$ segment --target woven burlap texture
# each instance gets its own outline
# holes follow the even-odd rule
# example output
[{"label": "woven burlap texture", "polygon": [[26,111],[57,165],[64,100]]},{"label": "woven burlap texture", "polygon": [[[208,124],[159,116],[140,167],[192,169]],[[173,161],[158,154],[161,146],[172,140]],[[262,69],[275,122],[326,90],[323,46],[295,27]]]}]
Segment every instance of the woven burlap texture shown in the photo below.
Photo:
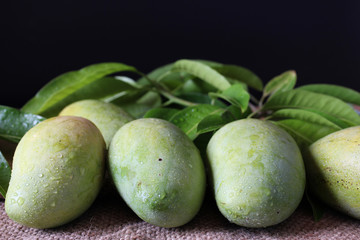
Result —
[{"label": "woven burlap texture", "polygon": [[251,229],[238,226],[229,222],[221,215],[216,206],[211,194],[207,194],[203,205],[200,211],[192,221],[181,227],[168,229],[154,226],[143,221],[134,214],[128,206],[127,207],[114,188],[108,185],[100,193],[93,205],[82,216],[68,224],[57,228],[44,230],[28,228],[20,225],[9,219],[4,210],[4,200],[0,200],[0,239],[119,239],[230,239],[254,239],[258,240],[271,239],[360,239],[360,221],[354,219],[337,212],[327,209],[325,215],[319,222],[314,222],[310,208],[304,201],[299,207],[292,216],[282,223],[272,227],[261,229]]}]

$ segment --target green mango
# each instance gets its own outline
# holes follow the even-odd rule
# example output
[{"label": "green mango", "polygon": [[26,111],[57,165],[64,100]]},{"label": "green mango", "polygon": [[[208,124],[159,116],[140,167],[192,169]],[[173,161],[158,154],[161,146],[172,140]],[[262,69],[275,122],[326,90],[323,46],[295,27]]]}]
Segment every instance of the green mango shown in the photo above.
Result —
[{"label": "green mango", "polygon": [[121,108],[111,103],[104,102],[100,100],[90,99],[85,100],[77,101],[65,107],[59,114],[61,116],[77,116],[85,118],[91,121],[98,127],[104,138],[107,146],[108,147],[113,136],[119,128],[129,121],[134,120],[134,118]]},{"label": "green mango", "polygon": [[305,185],[305,174],[304,165],[299,148],[291,136],[284,130],[267,121],[255,119],[242,119],[230,123],[224,126],[215,133],[210,140],[207,147],[207,152],[210,176],[217,205],[221,213],[231,222],[244,227],[265,227],[277,224],[285,220],[295,211],[303,196]]},{"label": "green mango", "polygon": [[89,208],[97,196],[103,182],[105,167],[105,143],[101,134],[97,127],[87,119],[71,116],[61,116],[45,120],[29,130],[21,140],[16,148],[13,161],[13,168],[5,203],[5,211],[11,219],[23,225],[34,228],[50,228],[59,226],[69,222],[79,216]]},{"label": "green mango", "polygon": [[183,225],[190,221],[197,213],[202,205],[206,184],[206,180],[204,166],[198,150],[194,144],[178,127],[167,121],[159,119],[149,118],[144,119],[138,119],[124,125],[115,135],[109,147],[109,172],[121,196],[130,208],[142,219],[151,224],[162,227],[175,227]]},{"label": "green mango", "polygon": [[356,126],[337,131],[322,138],[313,143],[309,148],[304,157],[310,192],[324,202],[336,209],[344,213],[357,219],[360,219],[360,126]]}]

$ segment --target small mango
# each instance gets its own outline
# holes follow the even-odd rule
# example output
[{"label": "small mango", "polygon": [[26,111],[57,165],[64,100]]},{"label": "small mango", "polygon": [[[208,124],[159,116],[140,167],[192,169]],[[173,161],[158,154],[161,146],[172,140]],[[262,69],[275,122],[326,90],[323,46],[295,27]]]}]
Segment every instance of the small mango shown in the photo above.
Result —
[{"label": "small mango", "polygon": [[115,135],[109,147],[109,164],[110,174],[121,196],[130,208],[142,219],[151,224],[162,227],[177,227],[185,224],[191,220],[197,213],[202,205],[206,184],[205,172],[203,163],[198,150],[194,144],[178,127],[167,121],[158,119],[147,118],[145,119],[138,119],[124,125]]},{"label": "small mango", "polygon": [[360,126],[356,126],[337,131],[318,140],[310,146],[304,158],[307,174],[309,181],[309,188],[312,194],[335,209],[355,218],[360,220]]},{"label": "small mango", "polygon": [[75,102],[65,107],[59,114],[61,116],[77,116],[85,118],[91,121],[98,127],[100,131],[103,135],[107,148],[108,147],[112,138],[118,129],[126,123],[135,119],[121,108],[111,103],[108,103],[100,100],[92,99],[87,99]]},{"label": "small mango", "polygon": [[242,119],[227,124],[217,131],[210,140],[207,147],[207,152],[210,176],[217,205],[221,213],[231,222],[244,227],[268,227],[279,223],[285,220],[295,211],[303,196],[305,185],[305,173],[303,161],[299,148],[291,136],[282,129],[267,121],[255,119]]},{"label": "small mango", "polygon": [[104,160],[105,148],[105,143],[101,134],[97,127],[87,119],[71,116],[62,116],[48,119],[31,128],[23,137],[15,150],[12,173],[5,202],[5,210],[10,218],[23,225],[34,228],[53,228],[69,222],[79,216],[88,209],[98,195],[104,176],[105,164]]}]

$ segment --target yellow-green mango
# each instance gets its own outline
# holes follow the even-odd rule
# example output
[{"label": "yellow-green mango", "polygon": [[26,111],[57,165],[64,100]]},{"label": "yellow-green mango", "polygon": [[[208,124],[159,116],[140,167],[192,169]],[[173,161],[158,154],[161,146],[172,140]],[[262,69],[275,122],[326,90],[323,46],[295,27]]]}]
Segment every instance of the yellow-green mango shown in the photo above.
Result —
[{"label": "yellow-green mango", "polygon": [[121,196],[130,208],[142,219],[151,224],[162,227],[177,227],[185,224],[191,220],[197,213],[202,205],[206,184],[205,172],[203,163],[198,150],[192,141],[177,127],[168,121],[157,119],[148,118],[146,119],[138,119],[124,125],[115,135],[109,147],[109,167],[112,178]]},{"label": "yellow-green mango", "polygon": [[94,124],[87,119],[71,116],[61,116],[45,120],[29,130],[20,141],[15,151],[11,178],[6,196],[5,207],[6,212],[11,219],[23,225],[34,228],[51,228],[65,224],[76,218],[89,208],[95,199],[102,185],[105,167],[104,159],[105,149],[105,143],[100,132]]},{"label": "yellow-green mango", "polygon": [[277,224],[285,220],[295,211],[303,196],[305,185],[305,173],[303,161],[299,148],[291,136],[282,129],[267,121],[255,119],[245,119],[232,122],[224,126],[215,133],[210,140],[207,147],[207,153],[211,180],[217,205],[221,213],[231,222],[244,227],[265,227]]},{"label": "yellow-green mango", "polygon": [[107,148],[108,147],[113,136],[119,128],[130,121],[135,119],[121,108],[111,103],[108,103],[100,100],[90,99],[85,100],[81,100],[73,103],[64,108],[59,114],[61,116],[77,116],[85,118],[91,121],[98,127],[100,131],[103,135]]},{"label": "yellow-green mango", "polygon": [[336,209],[345,213],[355,218],[360,219],[360,126],[356,126],[337,131],[322,138],[317,141],[310,146],[308,152],[304,155],[304,159],[306,168],[310,192],[324,202]]}]

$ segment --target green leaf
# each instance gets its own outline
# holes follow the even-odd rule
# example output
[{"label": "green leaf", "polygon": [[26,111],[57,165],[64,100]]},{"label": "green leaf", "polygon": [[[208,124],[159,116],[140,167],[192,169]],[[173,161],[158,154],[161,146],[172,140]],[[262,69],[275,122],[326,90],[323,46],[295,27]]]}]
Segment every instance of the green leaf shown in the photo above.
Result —
[{"label": "green leaf", "polygon": [[248,69],[240,66],[235,65],[231,65],[222,64],[215,66],[211,67],[224,76],[228,78],[236,80],[241,82],[244,83],[250,87],[259,91],[263,90],[263,84],[260,78],[254,73]]},{"label": "green leaf", "polygon": [[204,104],[188,107],[180,111],[174,115],[173,116],[170,120],[170,122],[174,123],[176,125],[181,129],[193,140],[197,137],[197,127],[200,122],[206,117],[210,115],[222,114],[225,110],[224,109],[217,106]]},{"label": "green leaf", "polygon": [[20,140],[27,131],[34,126],[46,119],[41,116],[36,115],[23,112],[17,109],[5,106],[0,105],[0,138],[11,141],[16,143],[20,141]]},{"label": "green leaf", "polygon": [[[140,85],[134,80],[133,79],[126,76],[115,76],[113,77],[105,77],[101,79],[95,81],[94,84],[91,84],[83,88],[83,91],[88,90],[91,94],[92,98],[101,99],[99,100],[106,101],[110,101],[110,99],[112,99],[116,98],[116,95],[122,94],[122,92],[126,91],[130,91],[143,89],[147,89]],[[100,92],[99,88],[101,88]]]},{"label": "green leaf", "polygon": [[155,69],[154,70],[138,79],[137,83],[142,86],[153,85],[157,85],[157,87],[160,87],[170,91],[175,91],[182,87],[188,80],[188,79],[192,77],[190,74],[183,72],[172,72],[173,63],[172,63],[161,66]]},{"label": "green leaf", "polygon": [[[202,93],[207,92],[201,87],[203,86],[199,86],[198,81],[195,80],[197,79],[189,79],[185,81],[182,86],[182,87],[176,92],[181,94],[186,93]],[[204,82],[201,80],[199,80],[199,82]]]},{"label": "green leaf", "polygon": [[143,104],[135,103],[137,102],[131,102],[133,103],[122,104],[124,105],[119,105],[119,106],[133,117],[137,119],[138,118],[142,118],[142,117],[145,113],[151,109],[151,107],[147,105]]},{"label": "green leaf", "polygon": [[171,63],[159,67],[150,72],[151,73],[146,74],[146,76],[147,77],[143,76],[140,78],[139,78],[137,82],[142,85],[146,85],[150,83],[148,81],[146,78],[146,77],[149,78],[155,81],[157,81],[161,80],[163,76],[167,75],[167,73],[171,72],[172,66],[173,68],[173,63]]},{"label": "green leaf", "polygon": [[244,112],[247,108],[249,103],[250,97],[249,93],[245,90],[241,84],[234,84],[225,90],[221,93],[209,93],[209,96],[215,98],[221,98],[234,105],[240,107],[240,109]]},{"label": "green leaf", "polygon": [[224,90],[230,87],[230,84],[223,75],[219,74],[218,72],[214,70],[210,67],[198,61],[192,60],[182,59],[184,60],[180,60],[176,61],[172,67],[172,71],[177,72],[186,72],[205,81],[206,82],[220,90]]},{"label": "green leaf", "polygon": [[242,85],[243,88],[247,91],[249,91],[248,85],[242,82],[238,81],[237,80],[232,78],[226,77],[226,78],[230,83],[231,85],[235,84],[239,84]]},{"label": "green leaf", "polygon": [[212,68],[219,67],[220,67],[224,64],[218,62],[209,60],[201,59],[195,59],[193,60],[204,64]]},{"label": "green leaf", "polygon": [[120,104],[116,104],[119,106],[124,109],[124,110],[135,118],[141,118],[148,111],[153,108],[159,107],[161,104],[161,99],[158,93],[152,92],[147,92],[147,93],[138,98],[136,98],[131,102],[127,102]]},{"label": "green leaf", "polygon": [[252,112],[250,108],[248,107],[243,113],[239,107],[232,105],[231,105],[227,107],[225,113],[224,111],[223,115],[228,115],[227,117],[232,119],[232,121],[242,119],[248,117]]},{"label": "green leaf", "polygon": [[338,126],[338,127],[343,128],[347,128],[352,126],[354,125],[345,122],[340,119],[337,118],[330,115],[317,110],[309,109],[310,110],[306,110],[314,113],[315,113],[330,121]]},{"label": "green leaf", "polygon": [[173,116],[174,115],[180,111],[179,109],[171,108],[152,108],[154,109],[150,109],[143,117],[144,118],[157,118],[167,120],[169,121]]},{"label": "green leaf", "polygon": [[125,81],[125,77],[107,77],[101,78],[87,85],[75,92],[66,97],[62,100],[56,103],[51,107],[45,110],[41,115],[48,118],[58,115],[61,110],[68,105],[76,101],[87,99],[98,99],[107,102],[111,101],[127,94],[132,91],[138,90],[135,84],[129,82],[129,80]]},{"label": "green leaf", "polygon": [[233,105],[231,105],[225,109],[225,111],[220,114],[209,115],[199,122],[197,129],[197,133],[198,135],[206,133],[215,131],[223,126],[228,123],[241,119],[246,118],[251,112],[252,111],[248,108],[244,113],[240,110],[240,108]]},{"label": "green leaf", "polygon": [[271,95],[293,89],[296,83],[297,75],[296,77],[296,72],[292,70],[283,73],[271,79],[266,85],[264,89],[264,93],[263,93],[265,97]]},{"label": "green leaf", "polygon": [[340,119],[355,126],[360,124],[360,116],[355,112],[353,108],[344,102],[334,97],[326,95],[320,94],[298,89],[287,91],[275,95],[266,102],[263,107],[263,110],[277,110],[287,108],[296,108],[316,110]]},{"label": "green leaf", "polygon": [[223,116],[217,115],[210,115],[201,120],[197,127],[197,134],[199,135],[207,132],[211,132],[217,130],[223,126],[228,122],[221,117]]},{"label": "green leaf", "polygon": [[7,161],[1,152],[0,150],[0,193],[4,198],[6,197],[6,193],[8,188],[11,175],[11,169]]},{"label": "green leaf", "polygon": [[227,110],[223,112],[220,114],[213,114],[206,117],[202,120],[200,122],[197,127],[197,133],[198,135],[209,132],[215,131],[217,130],[226,124],[232,121],[237,120],[233,118],[235,117],[234,116],[227,108]]},{"label": "green leaf", "polygon": [[[191,79],[195,86],[197,86],[198,90],[196,91],[203,93],[214,92],[218,91],[218,88],[199,78],[198,78],[194,77],[196,78]],[[184,86],[185,88],[187,84],[185,84]],[[187,90],[186,88],[185,90]]]},{"label": "green leaf", "polygon": [[341,127],[319,114],[315,112],[307,110],[301,109],[281,109],[277,111],[270,115],[271,119],[296,119],[301,120],[312,123],[318,124],[324,126],[332,127],[339,130],[342,129]]},{"label": "green leaf", "polygon": [[209,104],[214,105],[225,108],[227,105],[224,103],[216,99],[215,100],[211,98],[208,94],[206,94],[195,92],[187,92],[189,93],[184,93],[177,95],[179,98],[196,103],[201,104]]},{"label": "green leaf", "polygon": [[286,119],[284,120],[275,121],[272,123],[274,123],[281,127],[287,131],[288,131],[290,135],[292,135],[299,145],[300,146],[308,146],[319,139],[326,136],[327,135],[336,131],[338,131],[338,128],[335,128],[318,124],[296,119]]},{"label": "green leaf", "polygon": [[45,111],[75,92],[99,79],[111,74],[124,71],[138,72],[134,67],[130,66],[120,63],[101,63],[88,66],[77,71],[73,71],[65,73],[55,78],[48,83],[29,101],[24,105],[22,109],[23,111],[35,114],[41,114]]},{"label": "green leaf", "polygon": [[332,96],[342,100],[346,102],[351,103],[358,105],[360,105],[360,94],[358,91],[345,87],[336,85],[328,84],[308,84],[310,85],[305,85],[298,88],[296,89],[300,89],[323,94]]},{"label": "green leaf", "polygon": [[244,67],[236,65],[230,64],[224,64],[217,62],[206,60],[195,60],[202,63],[210,67],[226,77],[227,80],[232,83],[241,83],[260,91],[263,89],[263,84],[261,79],[254,73],[250,70]]},{"label": "green leaf", "polygon": [[142,88],[134,90],[130,90],[126,91],[122,94],[117,95],[112,98],[108,98],[105,102],[110,102],[116,105],[122,105],[135,102],[142,97],[149,93],[149,90],[144,87],[145,88]]},{"label": "green leaf", "polygon": [[157,79],[157,81],[171,91],[176,91],[180,89],[184,89],[184,88],[186,84],[189,80],[191,81],[192,76],[184,72],[168,72],[168,74],[167,74],[160,79]]}]

